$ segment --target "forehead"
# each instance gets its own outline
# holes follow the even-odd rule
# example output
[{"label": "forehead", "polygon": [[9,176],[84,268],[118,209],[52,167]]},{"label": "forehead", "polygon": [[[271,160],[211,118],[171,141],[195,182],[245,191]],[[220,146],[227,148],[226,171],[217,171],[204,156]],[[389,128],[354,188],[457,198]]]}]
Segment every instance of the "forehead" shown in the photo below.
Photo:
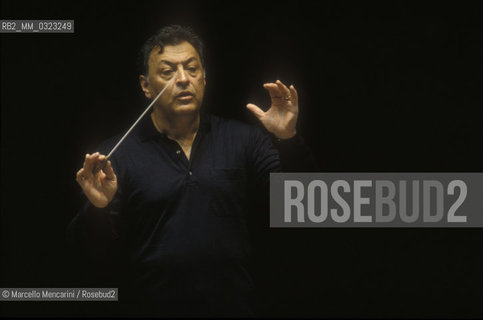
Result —
[{"label": "forehead", "polygon": [[199,55],[195,48],[189,43],[184,41],[176,45],[165,45],[162,54],[159,53],[159,46],[157,46],[151,51],[149,59],[149,65],[153,64],[157,65],[163,60],[165,60],[174,63],[182,63],[193,57],[198,61],[200,61]]}]

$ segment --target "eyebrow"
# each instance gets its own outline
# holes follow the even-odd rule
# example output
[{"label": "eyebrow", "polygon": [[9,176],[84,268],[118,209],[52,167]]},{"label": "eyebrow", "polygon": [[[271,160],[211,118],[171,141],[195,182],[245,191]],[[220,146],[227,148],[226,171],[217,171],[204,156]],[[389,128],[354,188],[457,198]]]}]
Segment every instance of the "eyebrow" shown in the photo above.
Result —
[{"label": "eyebrow", "polygon": [[[161,64],[163,63],[168,65],[172,67],[175,67],[177,63],[176,63],[166,60],[162,59],[164,60],[161,60],[159,64]],[[191,57],[185,61],[181,62],[184,65],[189,64],[191,62],[196,60],[196,58],[195,57]]]}]

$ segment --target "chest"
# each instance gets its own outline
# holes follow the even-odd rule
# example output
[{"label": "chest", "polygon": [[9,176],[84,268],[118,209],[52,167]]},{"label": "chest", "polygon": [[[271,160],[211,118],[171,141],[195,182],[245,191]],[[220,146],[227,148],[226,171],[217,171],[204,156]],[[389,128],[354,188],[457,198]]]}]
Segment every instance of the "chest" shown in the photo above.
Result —
[{"label": "chest", "polygon": [[129,202],[135,206],[162,206],[174,197],[190,193],[190,201],[197,202],[210,201],[211,199],[221,197],[228,200],[238,201],[246,192],[248,178],[247,175],[245,150],[239,147],[221,144],[215,144],[204,141],[198,145],[194,145],[188,152],[188,157],[182,146],[173,141],[172,143],[149,144],[139,151],[136,157],[132,157],[129,165],[125,167],[123,181]]}]

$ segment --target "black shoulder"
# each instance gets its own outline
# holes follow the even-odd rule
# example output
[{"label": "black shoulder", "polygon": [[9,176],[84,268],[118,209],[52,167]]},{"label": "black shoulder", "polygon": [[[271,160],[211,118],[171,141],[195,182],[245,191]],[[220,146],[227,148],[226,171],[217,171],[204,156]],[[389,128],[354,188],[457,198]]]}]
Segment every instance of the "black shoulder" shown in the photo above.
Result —
[{"label": "black shoulder", "polygon": [[230,136],[242,138],[246,138],[247,139],[254,135],[262,134],[262,130],[256,126],[252,124],[246,123],[238,120],[218,117],[218,116],[211,115],[210,118],[211,128],[214,132],[225,135]]}]

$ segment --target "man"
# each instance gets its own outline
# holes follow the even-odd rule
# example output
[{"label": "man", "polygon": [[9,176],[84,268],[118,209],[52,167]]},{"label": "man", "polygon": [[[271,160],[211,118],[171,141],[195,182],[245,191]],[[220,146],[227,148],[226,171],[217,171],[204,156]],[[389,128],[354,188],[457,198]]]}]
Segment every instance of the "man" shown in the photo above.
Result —
[{"label": "man", "polygon": [[[249,269],[250,248],[247,225],[247,212],[250,188],[266,189],[270,172],[299,169],[302,158],[311,160],[309,152],[296,132],[298,109],[297,90],[292,86],[288,87],[279,81],[265,84],[273,103],[266,113],[253,103],[246,106],[272,135],[271,137],[254,127],[234,121],[221,119],[201,111],[206,82],[203,49],[200,39],[189,29],[178,26],[168,26],[146,41],[142,51],[142,73],[139,77],[141,88],[148,99],[153,99],[167,86],[166,90],[155,103],[150,117],[145,117],[117,150],[103,170],[96,173],[94,167],[105,160],[105,154],[117,142],[118,138],[107,141],[98,152],[86,155],[83,167],[77,173],[77,180],[88,200],[70,225],[71,238],[89,241],[106,252],[114,250],[110,243],[116,243],[124,259],[126,289],[139,299],[152,300],[160,305],[160,315],[206,316],[210,315],[245,316],[253,314],[252,305],[253,282]],[[96,238],[89,228],[101,236]]]}]

